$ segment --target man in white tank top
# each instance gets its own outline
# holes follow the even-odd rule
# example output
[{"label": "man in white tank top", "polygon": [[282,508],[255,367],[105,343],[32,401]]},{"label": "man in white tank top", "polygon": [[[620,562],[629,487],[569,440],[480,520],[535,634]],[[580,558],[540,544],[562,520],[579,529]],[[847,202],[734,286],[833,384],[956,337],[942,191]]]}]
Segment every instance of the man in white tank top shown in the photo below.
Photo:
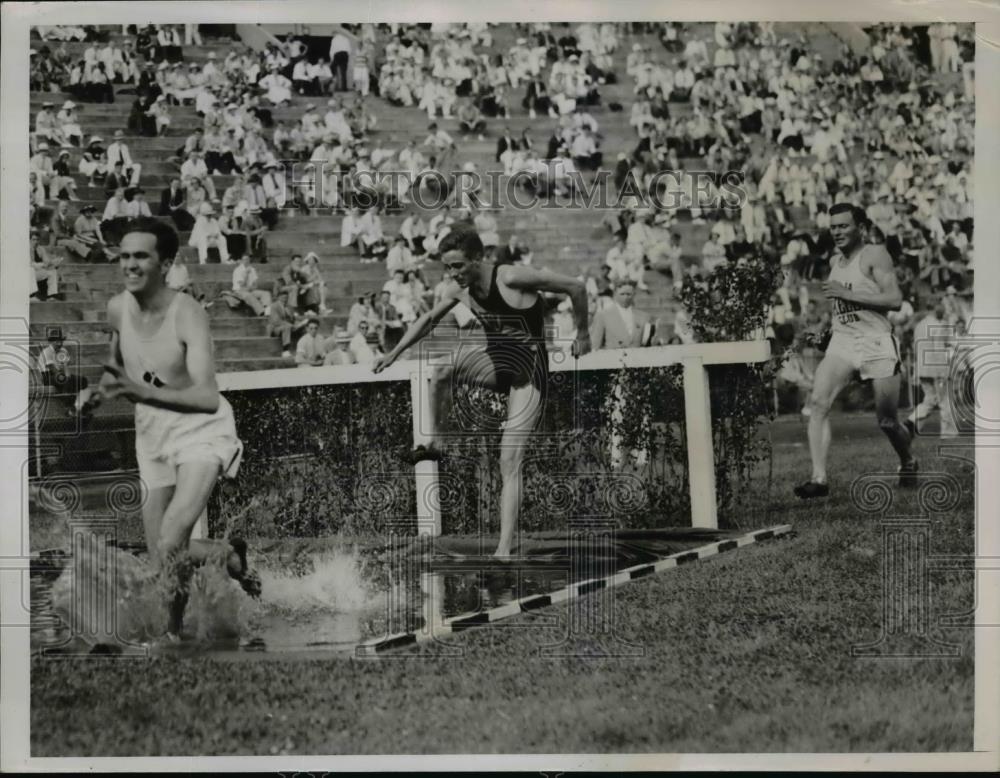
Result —
[{"label": "man in white tank top", "polygon": [[135,404],[137,461],[147,495],[142,510],[148,551],[170,586],[168,636],[179,637],[192,568],[213,558],[225,562],[228,571],[252,597],[260,595],[260,578],[246,566],[246,544],[241,540],[191,540],[191,534],[220,475],[234,476],[242,454],[231,407],[218,391],[215,378],[212,342],[207,313],[196,300],[169,288],[164,280],[178,249],[178,234],[167,223],[144,217],[130,223],[122,239],[119,259],[126,289],[108,302],[108,319],[112,327],[111,356],[93,401],[121,397]]},{"label": "man in white tank top", "polygon": [[862,209],[843,202],[830,209],[830,228],[837,250],[831,259],[831,271],[823,292],[832,305],[832,336],[824,358],[817,367],[810,402],[811,412],[808,429],[812,468],[811,479],[795,488],[795,494],[802,499],[828,496],[827,461],[831,438],[829,413],[835,399],[857,371],[863,380],[872,380],[878,422],[900,459],[899,486],[915,486],[918,464],[911,454],[911,435],[898,419],[897,411],[900,388],[900,363],[898,347],[886,314],[901,307],[902,298],[892,261],[885,246],[867,243],[867,219]]}]

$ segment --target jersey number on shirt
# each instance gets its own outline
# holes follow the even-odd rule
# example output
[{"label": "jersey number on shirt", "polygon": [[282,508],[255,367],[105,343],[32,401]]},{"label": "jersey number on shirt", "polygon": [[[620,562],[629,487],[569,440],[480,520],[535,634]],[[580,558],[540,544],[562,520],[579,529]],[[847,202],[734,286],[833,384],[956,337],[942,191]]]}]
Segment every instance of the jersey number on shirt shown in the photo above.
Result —
[{"label": "jersey number on shirt", "polygon": [[[834,298],[834,310],[840,323],[845,324],[855,323],[860,321],[860,317],[854,312],[864,310],[862,306],[846,301],[840,298]],[[851,283],[844,283],[845,289],[851,290]]]}]

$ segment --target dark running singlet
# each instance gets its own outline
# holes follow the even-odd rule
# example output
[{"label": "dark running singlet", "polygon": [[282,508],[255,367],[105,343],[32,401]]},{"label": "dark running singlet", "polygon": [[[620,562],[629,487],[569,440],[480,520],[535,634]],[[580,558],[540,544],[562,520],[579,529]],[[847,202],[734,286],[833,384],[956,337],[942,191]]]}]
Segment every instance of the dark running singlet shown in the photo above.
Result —
[{"label": "dark running singlet", "polygon": [[469,296],[475,304],[472,310],[482,324],[487,337],[486,353],[494,364],[502,389],[507,390],[532,384],[544,391],[548,378],[548,356],[544,326],[545,303],[540,294],[533,305],[528,308],[514,308],[504,299],[498,287],[497,274],[500,265],[493,265],[489,289],[485,299],[477,296],[470,285]]}]

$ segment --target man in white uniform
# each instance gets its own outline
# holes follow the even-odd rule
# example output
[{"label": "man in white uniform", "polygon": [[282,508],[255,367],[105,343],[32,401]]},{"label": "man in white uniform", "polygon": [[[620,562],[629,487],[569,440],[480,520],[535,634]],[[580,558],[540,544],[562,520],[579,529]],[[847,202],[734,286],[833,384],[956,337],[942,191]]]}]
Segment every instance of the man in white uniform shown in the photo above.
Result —
[{"label": "man in white uniform", "polygon": [[244,540],[191,540],[191,534],[220,476],[234,477],[242,455],[242,445],[237,436],[232,409],[216,386],[211,335],[206,311],[193,298],[170,289],[164,279],[179,248],[179,239],[172,226],[154,219],[137,219],[129,224],[122,239],[119,259],[126,289],[108,302],[108,320],[112,330],[110,357],[97,391],[81,404],[90,409],[102,399],[123,398],[135,404],[136,450],[139,472],[148,494],[142,509],[147,548],[162,575],[169,602],[168,638],[179,638],[193,567],[214,558],[224,562],[228,572],[252,597],[261,594],[260,578],[248,568]]},{"label": "man in white uniform", "polygon": [[832,336],[824,358],[817,367],[810,402],[811,413],[808,434],[812,464],[812,478],[795,488],[795,495],[804,499],[827,496],[829,492],[826,467],[831,438],[829,414],[833,401],[857,371],[862,380],[872,380],[878,422],[900,459],[899,486],[915,486],[918,465],[911,453],[911,435],[898,419],[897,410],[900,387],[900,364],[898,347],[886,313],[901,307],[902,298],[892,261],[884,245],[870,244],[866,241],[868,221],[862,209],[847,203],[839,203],[830,209],[831,231],[837,250],[831,259],[831,273],[823,288],[825,296],[832,301]]}]

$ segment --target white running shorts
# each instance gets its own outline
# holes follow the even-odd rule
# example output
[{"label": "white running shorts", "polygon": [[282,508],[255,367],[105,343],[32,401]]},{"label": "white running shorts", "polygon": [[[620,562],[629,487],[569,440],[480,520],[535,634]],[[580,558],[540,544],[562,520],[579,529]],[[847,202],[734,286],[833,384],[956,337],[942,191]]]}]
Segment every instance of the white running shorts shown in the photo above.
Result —
[{"label": "white running shorts", "polygon": [[223,477],[234,478],[242,459],[243,447],[237,436],[232,408],[226,399],[220,396],[219,408],[214,414],[194,413],[182,413],[142,404],[136,405],[136,451],[140,477],[148,489],[167,487],[176,484],[176,472],[179,465],[192,462],[218,462]]},{"label": "white running shorts", "polygon": [[825,354],[835,354],[853,366],[860,374],[862,380],[889,378],[899,373],[901,368],[898,346],[893,335],[888,334],[853,335],[834,332]]}]

